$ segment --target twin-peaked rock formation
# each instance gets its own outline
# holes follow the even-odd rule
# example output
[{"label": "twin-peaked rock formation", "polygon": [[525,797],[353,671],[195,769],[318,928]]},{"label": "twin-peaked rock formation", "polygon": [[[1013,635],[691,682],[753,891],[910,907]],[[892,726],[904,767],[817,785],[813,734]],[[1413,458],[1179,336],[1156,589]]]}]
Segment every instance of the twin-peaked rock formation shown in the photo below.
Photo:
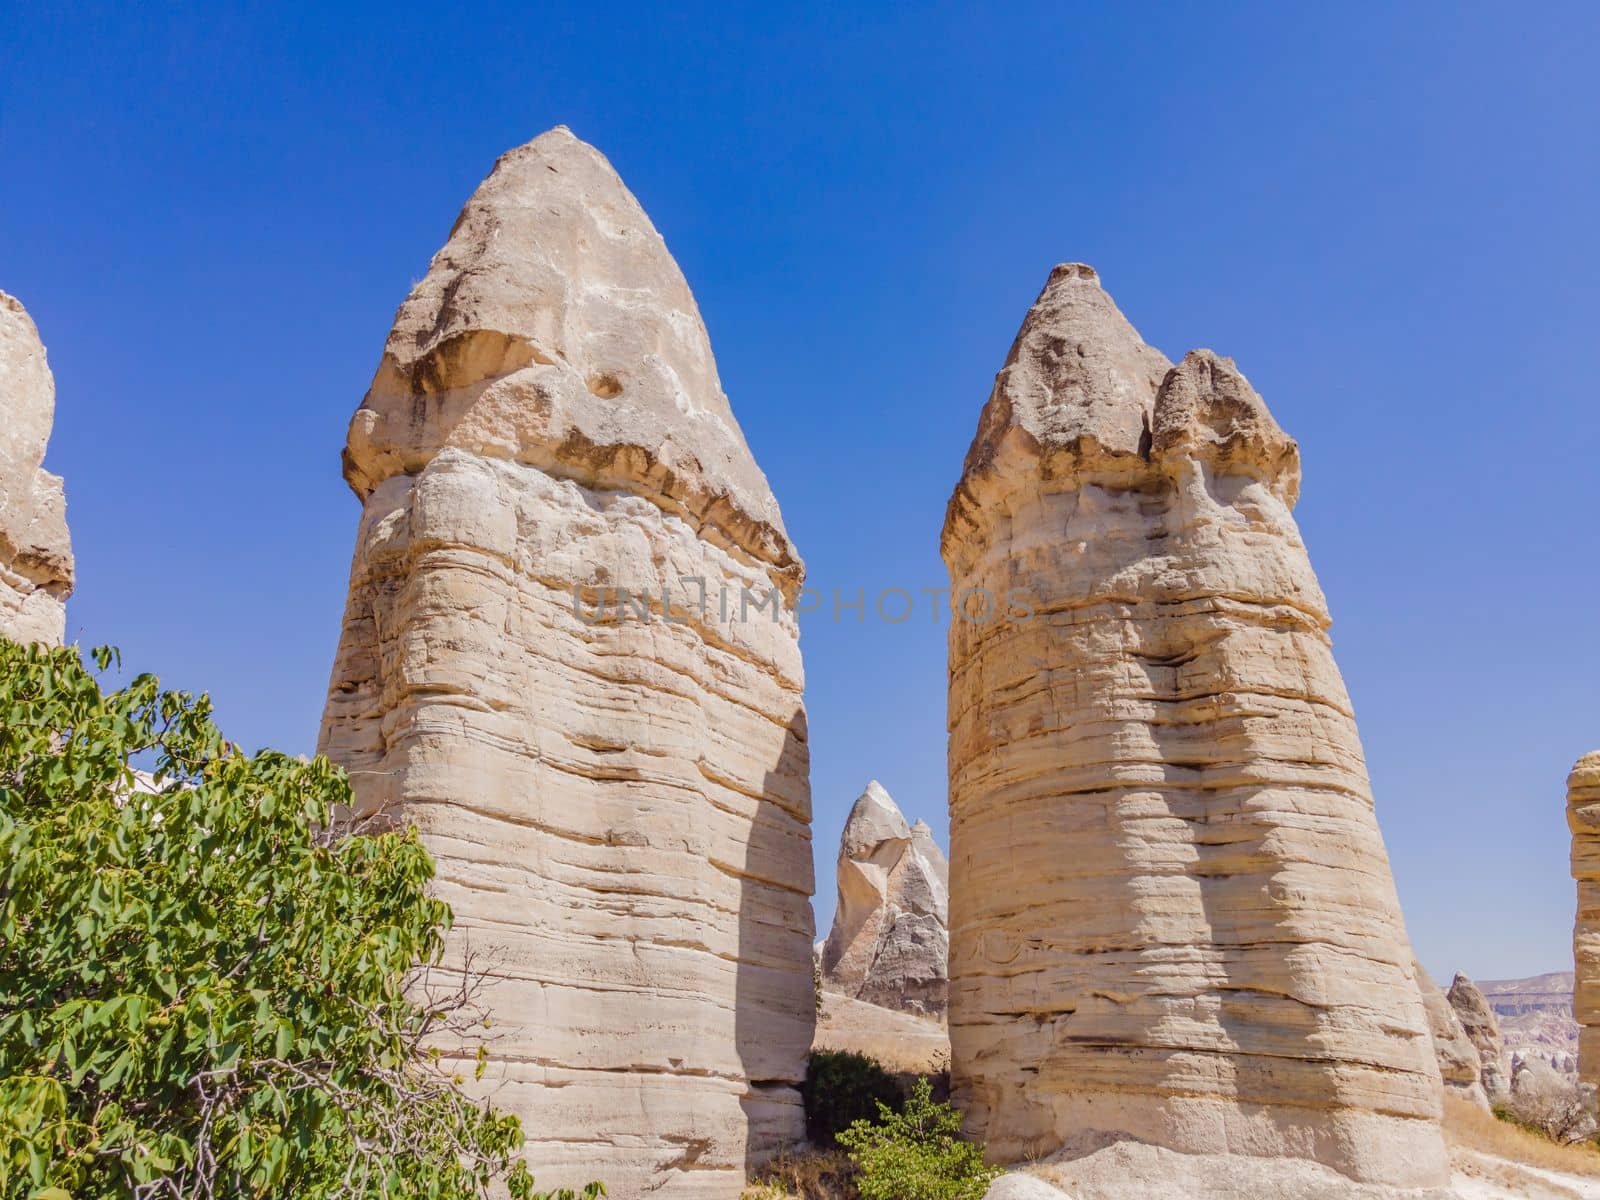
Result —
[{"label": "twin-peaked rock formation", "polygon": [[886,790],[874,779],[854,803],[843,831],[837,865],[838,901],[833,925],[822,951],[821,966],[828,985],[845,995],[885,1007],[930,1014],[942,1014],[946,1006],[948,943],[948,864],[924,821],[910,827]]},{"label": "twin-peaked rock formation", "polygon": [[0,291],[0,635],[18,641],[61,645],[65,628],[65,602],[73,587],[74,565],[65,517],[65,502],[62,479],[40,468],[54,419],[55,384],[35,325],[18,300]]},{"label": "twin-peaked rock formation", "polygon": [[999,373],[947,514],[941,547],[955,593],[1027,590],[1035,615],[1030,619],[950,623],[951,1025],[953,1083],[973,1126],[999,1158],[1087,1150],[1126,1138],[1185,1151],[1317,1159],[1359,1182],[1410,1187],[1442,1185],[1448,1170],[1439,1125],[1440,1079],[1349,700],[1331,652],[1327,609],[1292,516],[1300,482],[1298,451],[1230,360],[1196,350],[1175,367],[1141,340],[1086,266],[1054,270]]},{"label": "twin-peaked rock formation", "polygon": [[1600,750],[1580,757],[1567,778],[1567,818],[1572,837],[1571,868],[1576,885],[1577,907],[1573,939],[1575,966],[1573,1015],[1579,1026],[1578,1071],[1581,1082],[1600,1085]]},{"label": "twin-peaked rock formation", "polygon": [[[792,601],[804,571],[722,390],[705,330],[686,281],[642,209],[601,155],[559,128],[504,156],[465,207],[425,277],[400,308],[373,383],[350,425],[344,474],[363,504],[344,623],[321,734],[321,749],[349,770],[359,804],[416,824],[439,864],[438,890],[457,914],[453,945],[489,949],[497,978],[486,998],[496,1020],[486,1087],[522,1119],[542,1185],[604,1179],[613,1196],[737,1197],[748,1162],[803,1134],[798,1091],[813,1030],[810,805],[801,664]],[[648,598],[649,610],[616,604],[616,587]],[[739,621],[742,588],[764,603]],[[721,589],[736,598],[723,619]]]}]

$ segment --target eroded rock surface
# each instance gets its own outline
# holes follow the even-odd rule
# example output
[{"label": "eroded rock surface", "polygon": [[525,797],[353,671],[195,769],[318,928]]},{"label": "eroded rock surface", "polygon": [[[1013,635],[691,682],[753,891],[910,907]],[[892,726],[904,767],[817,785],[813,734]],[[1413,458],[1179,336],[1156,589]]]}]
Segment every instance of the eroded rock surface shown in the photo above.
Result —
[{"label": "eroded rock surface", "polygon": [[1297,449],[1232,362],[1200,349],[1175,366],[1141,340],[1086,266],[1058,266],[1023,325],[986,406],[947,515],[941,546],[956,596],[1027,592],[1033,618],[950,623],[951,926],[950,1015],[954,1083],[972,1126],[1002,1161],[1137,1140],[1186,1152],[1306,1157],[1376,1187],[1434,1187],[1448,1179],[1440,1127],[1440,1078],[1348,696],[1331,652],[1328,612],[1291,513],[1301,484]]},{"label": "eroded rock surface", "polygon": [[1579,1027],[1578,1044],[1578,1074],[1584,1084],[1600,1084],[1600,750],[1581,757],[1568,776],[1567,815],[1572,838],[1571,869],[1576,884],[1577,908],[1573,939],[1575,975],[1572,1015]]},{"label": "eroded rock surface", "polygon": [[1511,1082],[1509,1060],[1494,1011],[1484,994],[1471,978],[1463,973],[1457,973],[1446,996],[1463,1029],[1479,1054],[1482,1084],[1491,1101],[1498,1101],[1508,1094]]},{"label": "eroded rock surface", "polygon": [[350,771],[359,804],[416,824],[439,864],[438,889],[457,914],[452,943],[498,957],[488,1003],[495,1021],[486,1090],[523,1119],[529,1159],[544,1187],[603,1179],[613,1196],[737,1197],[749,1163],[804,1135],[798,1092],[814,1024],[808,757],[797,624],[790,604],[804,571],[722,391],[704,327],[684,278],[642,209],[600,153],[559,128],[504,156],[465,207],[424,279],[400,308],[372,386],[351,422],[344,473],[363,504],[344,623],[321,734],[321,748]]},{"label": "eroded rock surface", "polygon": [[0,291],[0,634],[15,641],[61,645],[65,635],[65,602],[73,588],[74,564],[65,516],[65,497],[61,478],[41,468],[54,416],[55,392],[53,377],[36,327],[19,301]]},{"label": "eroded rock surface", "polygon": [[1456,1011],[1420,962],[1414,961],[1413,967],[1427,1016],[1437,1062],[1445,1089],[1487,1111],[1491,1106],[1482,1079],[1482,1062],[1475,1045],[1468,1036]]},{"label": "eroded rock surface", "polygon": [[946,1006],[948,943],[948,865],[929,828],[922,820],[910,827],[887,791],[873,779],[854,804],[843,831],[837,864],[838,898],[833,926],[822,951],[821,962],[826,986],[845,995],[886,1007],[940,1015]]}]

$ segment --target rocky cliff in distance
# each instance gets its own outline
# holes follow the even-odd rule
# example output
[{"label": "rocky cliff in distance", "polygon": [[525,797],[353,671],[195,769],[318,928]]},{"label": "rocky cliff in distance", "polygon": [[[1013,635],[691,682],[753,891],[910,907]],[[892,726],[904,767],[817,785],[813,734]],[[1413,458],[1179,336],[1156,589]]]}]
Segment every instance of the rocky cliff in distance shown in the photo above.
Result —
[{"label": "rocky cliff in distance", "polygon": [[1141,340],[1086,265],[1054,269],[998,375],[949,507],[941,544],[954,593],[1027,591],[1032,619],[950,622],[951,1028],[953,1085],[973,1127],[1000,1161],[1138,1142],[1178,1151],[1314,1159],[1352,1179],[1389,1187],[1442,1186],[1449,1174],[1439,1125],[1441,1082],[1348,696],[1331,652],[1327,608],[1291,514],[1300,484],[1298,450],[1230,360],[1197,350],[1175,365]]},{"label": "rocky cliff in distance", "polygon": [[[371,388],[351,421],[344,474],[362,503],[347,605],[319,746],[350,772],[359,805],[416,824],[438,863],[438,892],[456,911],[451,950],[486,949],[498,961],[487,1001],[495,1022],[485,1089],[523,1120],[527,1156],[543,1187],[604,1180],[613,1196],[737,1198],[748,1166],[804,1135],[798,1091],[814,1027],[808,750],[794,597],[804,574],[772,495],[733,418],[694,299],[659,234],[606,160],[563,127],[505,155],[469,201],[425,277],[400,308]],[[763,604],[739,619],[744,591]]]},{"label": "rocky cliff in distance", "polygon": [[18,300],[0,291],[0,635],[16,641],[61,645],[65,631],[65,602],[73,589],[74,563],[66,522],[66,508],[62,479],[41,468],[54,419],[55,387],[44,348],[34,323]]},{"label": "rocky cliff in distance", "polygon": [[838,900],[833,925],[820,957],[826,986],[849,997],[886,1007],[933,1015],[942,1014],[946,1008],[948,941],[948,865],[925,822],[910,826],[885,789],[873,779],[853,805],[843,831],[837,863]]},{"label": "rocky cliff in distance", "polygon": [[1575,979],[1572,996],[1572,1015],[1578,1026],[1578,1073],[1583,1083],[1600,1085],[1600,750],[1582,756],[1572,768],[1567,781],[1567,817],[1572,838],[1571,869],[1576,885],[1576,914],[1573,936]]},{"label": "rocky cliff in distance", "polygon": [[1574,976],[1572,972],[1553,972],[1518,979],[1484,980],[1477,984],[1494,1014],[1507,1055],[1541,1060],[1562,1074],[1577,1074],[1579,1027],[1573,1015]]}]

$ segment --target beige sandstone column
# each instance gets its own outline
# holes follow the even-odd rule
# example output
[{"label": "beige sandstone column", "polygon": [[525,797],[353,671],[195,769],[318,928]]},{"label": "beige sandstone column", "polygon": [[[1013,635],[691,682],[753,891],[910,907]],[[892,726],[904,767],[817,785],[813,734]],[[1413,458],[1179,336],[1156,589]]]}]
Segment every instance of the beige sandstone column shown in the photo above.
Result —
[{"label": "beige sandstone column", "polygon": [[1576,884],[1577,908],[1573,939],[1575,967],[1573,1014],[1579,1026],[1579,1077],[1583,1083],[1600,1084],[1600,750],[1582,756],[1570,772],[1567,783],[1567,817],[1572,836],[1571,869]]},{"label": "beige sandstone column", "polygon": [[798,1093],[813,1027],[810,796],[795,599],[804,570],[722,390],[705,329],[686,281],[644,212],[603,157],[562,127],[504,156],[469,201],[423,279],[400,308],[371,388],[351,422],[344,473],[362,503],[348,602],[319,744],[351,773],[359,801],[415,823],[439,863],[438,889],[457,914],[453,942],[497,956],[490,1069],[484,1086],[523,1121],[541,1187],[603,1179],[613,1196],[737,1197],[749,1162],[803,1135]]},{"label": "beige sandstone column", "polygon": [[1448,1172],[1438,1121],[1441,1084],[1349,700],[1331,651],[1327,608],[1291,513],[1301,484],[1297,448],[1230,360],[1200,349],[1175,366],[1140,339],[1086,265],[1057,266],[1023,325],[984,409],[946,518],[941,547],[955,593],[976,613],[991,605],[1031,619],[951,622],[949,654],[951,857],[950,1018],[954,1083],[974,1128],[1004,1160],[1136,1139],[1183,1152],[1304,1157],[1358,1180],[1397,1186],[1442,1185]]}]

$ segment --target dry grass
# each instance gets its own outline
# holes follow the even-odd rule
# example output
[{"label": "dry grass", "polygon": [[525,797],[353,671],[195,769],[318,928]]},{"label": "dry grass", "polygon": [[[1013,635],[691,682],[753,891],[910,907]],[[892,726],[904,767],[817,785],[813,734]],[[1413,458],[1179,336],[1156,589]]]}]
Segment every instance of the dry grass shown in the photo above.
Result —
[{"label": "dry grass", "polygon": [[806,1151],[784,1152],[758,1172],[757,1179],[742,1193],[742,1200],[858,1200],[858,1194],[853,1183],[855,1169],[842,1151]]},{"label": "dry grass", "polygon": [[1560,1144],[1526,1128],[1491,1115],[1469,1102],[1449,1095],[1445,1100],[1444,1129],[1452,1144],[1465,1150],[1491,1155],[1535,1167],[1587,1177],[1600,1179],[1600,1150],[1592,1143]]}]

